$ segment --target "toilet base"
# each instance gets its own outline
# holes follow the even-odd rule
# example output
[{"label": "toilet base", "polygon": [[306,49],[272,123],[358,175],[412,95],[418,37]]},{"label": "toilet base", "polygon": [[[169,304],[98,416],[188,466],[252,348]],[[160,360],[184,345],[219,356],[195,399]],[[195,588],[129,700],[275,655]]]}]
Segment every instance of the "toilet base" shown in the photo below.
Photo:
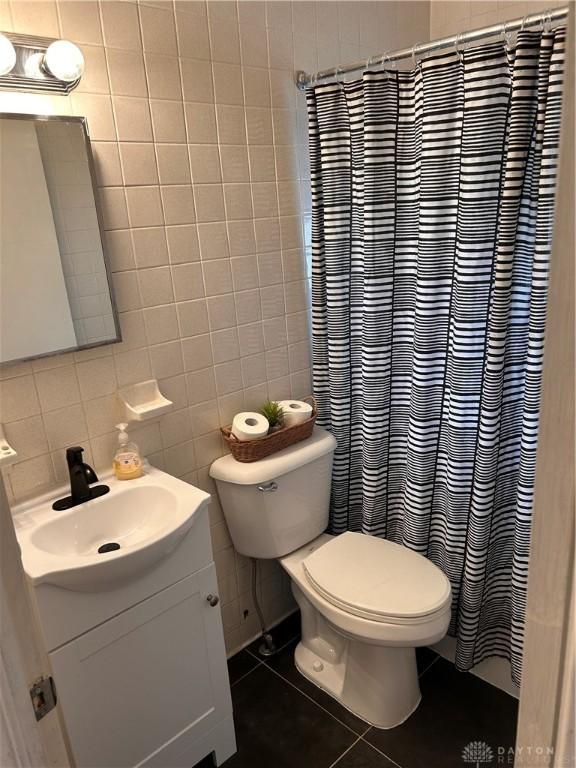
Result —
[{"label": "toilet base", "polygon": [[417,708],[421,698],[414,647],[406,647],[375,645],[344,635],[335,629],[309,602],[294,582],[291,587],[302,614],[302,639],[295,650],[295,664],[301,674],[334,698],[348,710],[371,725],[383,729],[390,729],[403,723]]},{"label": "toilet base", "polygon": [[[419,686],[416,679],[416,691],[412,690],[411,694],[404,688],[404,694],[394,701],[392,696],[382,695],[382,691],[367,691],[365,686],[362,691],[357,689],[357,695],[351,695],[351,688],[355,688],[354,682],[349,679],[345,688],[345,669],[343,664],[332,664],[323,660],[308,649],[300,641],[295,652],[295,666],[304,677],[328,694],[353,714],[363,720],[369,725],[382,729],[391,729],[404,723],[417,708],[421,700]],[[405,677],[401,684],[405,685]]]}]

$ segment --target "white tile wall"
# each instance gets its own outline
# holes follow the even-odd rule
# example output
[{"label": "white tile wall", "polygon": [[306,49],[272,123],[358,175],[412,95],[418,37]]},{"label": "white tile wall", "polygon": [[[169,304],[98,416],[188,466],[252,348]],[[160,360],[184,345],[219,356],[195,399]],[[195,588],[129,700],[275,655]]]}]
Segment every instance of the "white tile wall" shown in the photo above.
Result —
[{"label": "white tile wall", "polygon": [[[87,115],[90,126],[123,336],[121,344],[0,368],[0,420],[22,460],[3,474],[13,501],[67,479],[62,450],[73,441],[85,446],[87,460],[98,468],[109,468],[115,445],[114,424],[119,420],[116,388],[154,376],[177,409],[157,423],[130,430],[144,453],[157,466],[213,492],[207,467],[223,450],[217,428],[240,410],[257,407],[265,398],[299,397],[310,392],[308,283],[310,199],[307,164],[305,98],[294,86],[294,69],[316,70],[428,39],[429,2],[264,2],[209,0],[97,2],[1,0],[0,29],[72,39],[83,48],[87,67],[80,88],[68,98],[0,93],[0,111]],[[237,649],[258,631],[249,593],[249,563],[233,551],[216,497],[211,508],[212,530],[228,649]],[[260,587],[268,620],[279,618],[293,607],[288,581],[274,562],[265,562]]]},{"label": "white tile wall", "polygon": [[564,0],[430,0],[430,39],[434,39],[471,29],[498,24],[511,19],[521,18],[528,14],[534,13],[569,4]]}]

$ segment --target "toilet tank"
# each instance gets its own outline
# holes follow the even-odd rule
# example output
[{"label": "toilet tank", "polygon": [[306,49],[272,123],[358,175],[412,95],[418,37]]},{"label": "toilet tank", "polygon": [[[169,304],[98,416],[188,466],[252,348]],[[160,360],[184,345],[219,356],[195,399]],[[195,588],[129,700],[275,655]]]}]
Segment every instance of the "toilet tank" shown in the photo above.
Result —
[{"label": "toilet tank", "polygon": [[335,437],[317,426],[310,438],[259,461],[250,463],[240,463],[229,455],[216,460],[211,466],[210,475],[215,481],[225,517],[235,549],[241,554],[257,558],[279,558],[310,542],[326,529],[328,521],[333,453],[336,446]]}]

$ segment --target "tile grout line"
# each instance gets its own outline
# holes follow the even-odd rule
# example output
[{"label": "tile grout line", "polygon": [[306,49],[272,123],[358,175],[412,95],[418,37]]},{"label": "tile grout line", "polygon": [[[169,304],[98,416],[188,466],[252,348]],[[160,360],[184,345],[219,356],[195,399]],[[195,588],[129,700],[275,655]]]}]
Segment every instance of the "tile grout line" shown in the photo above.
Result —
[{"label": "tile grout line", "polygon": [[258,662],[256,665],[247,672],[246,672],[240,677],[232,683],[230,685],[231,688],[244,679],[250,674],[258,668],[262,663],[263,662]]},{"label": "tile grout line", "polygon": [[[260,666],[265,664],[265,660],[255,654],[247,647],[240,650],[237,655],[238,655],[244,651],[253,659],[257,662],[256,663],[253,668],[246,672],[233,682],[229,683],[231,688],[241,681]],[[281,651],[295,639],[295,637],[289,640],[284,644],[278,648],[277,653]]]},{"label": "tile grout line", "polygon": [[419,681],[425,674],[441,657],[437,654],[435,658],[430,662],[418,676]]},{"label": "tile grout line", "polygon": [[[290,681],[283,676],[269,665],[265,664],[263,665],[278,677],[286,684],[290,686],[306,698],[348,730],[355,736],[362,738],[355,731],[326,709],[320,704]],[[320,687],[319,690],[323,690]]]},{"label": "tile grout line", "polygon": [[383,756],[390,762],[398,768],[402,768],[403,767],[380,749],[364,738],[365,734],[363,734],[359,739],[375,750],[379,754]]},{"label": "tile grout line", "polygon": [[[259,666],[262,665],[268,668],[281,679],[307,698],[328,714],[339,723],[354,733],[357,733],[307,694],[269,665],[266,660],[259,657],[247,648],[245,650],[255,659],[259,662],[256,666],[236,682],[238,682]],[[365,738],[368,733],[374,726],[367,724],[366,729],[358,737],[357,741],[360,740],[364,741],[399,768],[403,768],[399,764],[383,752],[375,747],[368,741]],[[441,658],[437,653],[436,656],[418,676],[418,680]],[[297,635],[278,648],[276,653],[272,658],[278,654],[297,638]],[[318,690],[323,690],[320,686]]]},{"label": "tile grout line", "polygon": [[[302,695],[317,706],[327,714],[352,733],[358,737],[328,768],[336,768],[339,761],[354,747],[361,741],[373,749],[391,763],[398,768],[403,768],[400,764],[380,749],[367,740],[366,736],[374,726],[368,724],[365,730],[359,735],[315,700],[303,691],[268,664],[266,660],[259,657],[248,648],[245,648],[246,652],[258,663],[250,670],[232,684],[235,685],[261,666],[266,667],[284,682],[293,688]],[[437,653],[435,657],[418,676],[418,679],[422,678],[427,671],[441,658]],[[298,637],[296,635],[278,648],[275,657]]]},{"label": "tile grout line", "polygon": [[332,763],[330,765],[328,768],[336,768],[337,765],[344,756],[353,749],[354,745],[355,747],[361,739],[361,737],[358,737],[343,753],[339,755],[337,759]]},{"label": "tile grout line", "polygon": [[[342,753],[338,757],[328,768],[336,768],[339,761],[355,746],[361,741],[366,744],[389,761],[398,768],[402,768],[402,766],[385,753],[375,746],[365,738],[370,730],[374,727],[368,724],[365,730],[359,735],[334,715],[300,689],[263,661],[259,659],[247,649],[245,649],[251,656],[257,660],[257,664],[251,669],[231,684],[231,688],[243,680],[258,668],[263,666],[280,678],[284,683],[289,685],[335,720],[352,733],[357,736],[356,740]],[[425,671],[438,660],[436,658]],[[291,641],[288,641],[282,648],[286,647]]]}]

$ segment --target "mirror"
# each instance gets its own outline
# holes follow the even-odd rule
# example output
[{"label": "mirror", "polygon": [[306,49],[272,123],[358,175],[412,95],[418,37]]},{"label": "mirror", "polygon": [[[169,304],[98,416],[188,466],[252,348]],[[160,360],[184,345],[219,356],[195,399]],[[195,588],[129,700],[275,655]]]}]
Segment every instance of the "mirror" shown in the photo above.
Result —
[{"label": "mirror", "polygon": [[85,118],[41,116],[0,113],[0,363],[26,359],[120,341],[120,333],[108,266],[104,251],[101,225],[95,194],[93,162]]}]

